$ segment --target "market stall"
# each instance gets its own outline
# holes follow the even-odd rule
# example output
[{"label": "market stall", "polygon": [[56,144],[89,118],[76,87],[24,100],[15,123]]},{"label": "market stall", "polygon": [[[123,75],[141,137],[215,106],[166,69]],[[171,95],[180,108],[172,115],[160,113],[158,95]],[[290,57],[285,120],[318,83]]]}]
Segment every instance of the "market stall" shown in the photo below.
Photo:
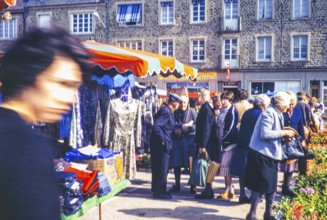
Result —
[{"label": "market stall", "polygon": [[[154,85],[146,86],[140,86],[136,81],[134,76],[143,78],[155,74],[160,74],[163,76],[173,75],[179,78],[186,77],[191,80],[196,80],[198,70],[183,64],[174,58],[147,52],[126,49],[109,45],[93,42],[84,42],[84,44],[93,55],[92,60],[94,64],[90,71],[90,78],[85,81],[76,94],[76,102],[70,114],[65,116],[63,121],[60,124],[60,131],[66,131],[60,133],[60,138],[65,140],[69,139],[69,144],[75,148],[74,152],[70,152],[70,154],[76,153],[72,160],[77,158],[77,162],[87,163],[88,169],[92,172],[99,170],[108,178],[111,191],[108,195],[100,197],[96,194],[92,197],[88,198],[81,204],[79,209],[74,210],[70,215],[63,215],[61,219],[74,219],[84,214],[90,207],[101,206],[101,202],[113,196],[125,188],[131,183],[128,181],[134,179],[136,171],[136,149],[141,148],[142,132],[142,118],[146,109],[142,98],[146,97],[156,101],[155,97],[159,94],[167,94],[160,90],[157,90]],[[98,157],[86,159],[84,154],[82,158],[79,151],[87,146],[92,146],[92,149],[96,148],[105,149],[117,155],[113,158],[104,158]],[[135,96],[131,92],[135,90],[143,90]]]}]

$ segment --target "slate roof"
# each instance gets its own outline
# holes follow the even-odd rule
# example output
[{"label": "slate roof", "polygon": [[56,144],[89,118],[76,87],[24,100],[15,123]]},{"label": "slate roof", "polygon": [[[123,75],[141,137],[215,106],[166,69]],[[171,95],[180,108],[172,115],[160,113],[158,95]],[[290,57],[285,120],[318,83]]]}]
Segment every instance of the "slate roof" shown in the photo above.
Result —
[{"label": "slate roof", "polygon": [[28,7],[35,7],[50,6],[63,5],[82,4],[99,3],[103,3],[106,1],[104,0],[30,0],[26,3],[25,4],[24,0],[17,0],[16,4],[17,5],[13,7],[9,7],[7,10],[11,11],[12,10],[20,10],[24,8],[24,4],[25,5]]}]

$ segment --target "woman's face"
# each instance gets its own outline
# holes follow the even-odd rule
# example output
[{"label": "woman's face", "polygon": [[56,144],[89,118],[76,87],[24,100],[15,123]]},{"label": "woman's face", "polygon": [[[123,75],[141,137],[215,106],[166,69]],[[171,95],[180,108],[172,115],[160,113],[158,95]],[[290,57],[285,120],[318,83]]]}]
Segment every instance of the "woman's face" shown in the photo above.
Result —
[{"label": "woman's face", "polygon": [[279,110],[280,111],[283,113],[286,113],[288,109],[290,106],[290,101],[287,101],[283,104],[285,105],[280,105],[277,107]]},{"label": "woman's face", "polygon": [[288,110],[289,112],[293,112],[293,110],[296,104],[296,99],[295,98],[291,98],[290,103]]},{"label": "woman's face", "polygon": [[204,98],[202,94],[203,93],[198,92],[197,95],[197,102],[199,105],[203,105],[205,102],[204,103]]},{"label": "woman's face", "polygon": [[186,101],[182,101],[180,104],[180,108],[183,112],[184,111],[186,110],[188,106],[188,102]]},{"label": "woman's face", "polygon": [[214,101],[213,104],[214,108],[219,110],[220,109],[222,108],[222,103],[220,99],[218,99]]},{"label": "woman's face", "polygon": [[37,121],[48,122],[52,123],[60,120],[63,114],[70,110],[70,106],[74,101],[76,97],[75,94],[78,88],[82,82],[82,73],[80,68],[77,63],[73,60],[69,58],[56,56],[52,64],[48,68],[36,78],[35,86],[27,90],[24,94],[24,98],[29,100],[29,104],[34,111],[35,116],[34,116]]}]

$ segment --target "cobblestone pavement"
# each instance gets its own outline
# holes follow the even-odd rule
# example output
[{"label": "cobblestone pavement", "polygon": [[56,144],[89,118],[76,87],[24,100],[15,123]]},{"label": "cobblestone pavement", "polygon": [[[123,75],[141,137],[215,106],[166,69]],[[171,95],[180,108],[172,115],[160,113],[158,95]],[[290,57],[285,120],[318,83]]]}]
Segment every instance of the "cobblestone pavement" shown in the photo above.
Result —
[{"label": "cobblestone pavement", "polygon": [[[133,181],[131,186],[127,188],[114,197],[103,203],[101,207],[102,211],[102,220],[121,220],[162,219],[198,220],[207,219],[228,220],[232,219],[237,220],[244,219],[250,208],[250,204],[244,204],[240,205],[238,202],[238,194],[239,192],[238,179],[234,178],[233,183],[236,190],[236,197],[230,201],[224,201],[218,198],[207,200],[198,200],[194,199],[194,195],[189,193],[189,187],[187,183],[189,176],[183,173],[181,181],[182,185],[181,192],[173,194],[173,200],[165,200],[153,199],[150,189],[151,187],[151,174],[150,170],[142,169],[137,172],[137,178]],[[217,176],[213,185],[216,197],[224,191],[224,182],[223,177]],[[99,208],[94,208],[85,215],[78,220],[95,220],[99,219]],[[258,205],[257,214],[258,219],[263,219],[263,215],[265,206],[265,200]],[[174,183],[174,176],[171,170],[168,176],[168,190]],[[279,174],[278,191],[280,193],[282,174]],[[276,201],[279,201],[281,197],[279,193],[276,195]],[[203,188],[197,188],[198,194]]]}]

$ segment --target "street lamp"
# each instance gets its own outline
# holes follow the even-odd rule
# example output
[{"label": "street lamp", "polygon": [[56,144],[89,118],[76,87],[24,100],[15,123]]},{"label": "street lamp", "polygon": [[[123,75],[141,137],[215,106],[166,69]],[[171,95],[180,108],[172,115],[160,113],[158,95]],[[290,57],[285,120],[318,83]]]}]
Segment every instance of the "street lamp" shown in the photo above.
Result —
[{"label": "street lamp", "polygon": [[106,35],[105,33],[106,37],[106,44],[110,43],[109,42],[109,0],[105,0],[105,4],[106,16]]},{"label": "street lamp", "polygon": [[105,29],[105,41],[107,45],[109,42],[109,0],[105,0],[105,8],[106,12],[105,17],[106,15],[105,20],[105,22],[103,22],[99,15],[97,11],[95,11],[93,12],[93,16],[97,18]]}]

